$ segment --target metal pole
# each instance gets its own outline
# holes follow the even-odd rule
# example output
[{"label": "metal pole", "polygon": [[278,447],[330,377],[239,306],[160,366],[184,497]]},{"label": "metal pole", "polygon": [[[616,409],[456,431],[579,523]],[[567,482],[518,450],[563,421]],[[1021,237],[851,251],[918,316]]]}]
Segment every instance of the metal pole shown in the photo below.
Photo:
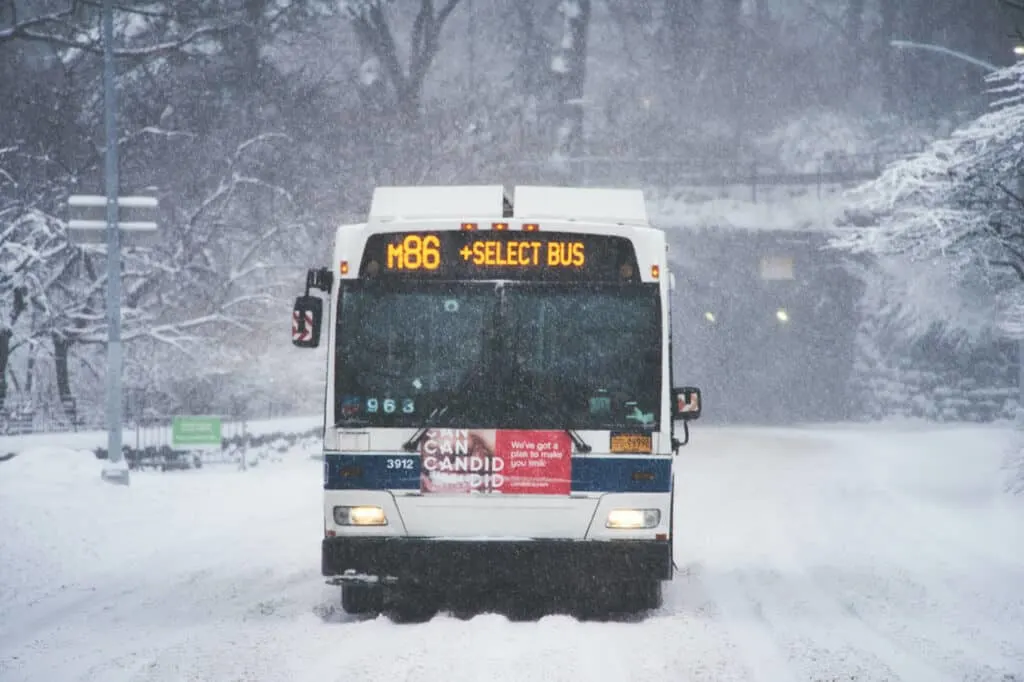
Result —
[{"label": "metal pole", "polygon": [[243,417],[241,425],[241,436],[240,440],[241,444],[241,470],[243,471],[247,470],[246,451],[248,446],[246,437],[247,429],[245,418]]},{"label": "metal pole", "polygon": [[1018,362],[1018,403],[1016,411],[1015,420],[1017,429],[1024,430],[1024,339],[1017,340]]},{"label": "metal pole", "polygon": [[103,0],[103,67],[106,151],[105,158],[105,169],[107,224],[107,305],[108,329],[107,398],[108,448],[108,462],[102,473],[102,479],[124,485],[129,485],[129,471],[122,454],[122,401],[121,390],[122,356],[120,326],[120,238],[117,201],[119,187],[118,166],[118,146],[116,116],[116,98],[114,64],[113,0]]},{"label": "metal pole", "polygon": [[[1024,339],[1018,339],[1017,343],[1018,357],[1018,404],[1016,414],[1016,425],[1018,429],[1024,429]],[[1017,188],[1018,196],[1024,197],[1024,175],[1018,175],[1017,182]]]},{"label": "metal pole", "polygon": [[[468,85],[467,89],[472,99],[476,94],[476,78],[475,74],[476,68],[475,42],[476,24],[475,2],[468,0],[467,39],[467,46],[468,52],[467,56],[468,66],[467,75]],[[474,180],[478,177],[477,153],[476,143],[478,130],[470,137],[471,150],[470,157],[470,170]]]},{"label": "metal pole", "polygon": [[[1018,365],[1018,402],[1015,421],[1017,429],[1024,429],[1024,338],[1017,339]],[[1018,173],[1016,190],[1017,189],[1017,197],[1024,197],[1024,174]],[[1018,56],[1017,62],[1020,62],[1020,57],[1024,56],[1015,47],[1014,54]]]},{"label": "metal pole", "polygon": [[468,56],[468,84],[471,97],[475,94],[475,37],[476,25],[475,6],[473,0],[468,0],[468,34],[467,38]]}]

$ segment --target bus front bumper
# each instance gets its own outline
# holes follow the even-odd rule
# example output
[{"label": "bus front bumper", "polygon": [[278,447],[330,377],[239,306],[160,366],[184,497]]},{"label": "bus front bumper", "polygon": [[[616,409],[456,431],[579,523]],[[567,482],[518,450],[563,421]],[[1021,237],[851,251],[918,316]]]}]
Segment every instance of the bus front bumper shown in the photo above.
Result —
[{"label": "bus front bumper", "polygon": [[590,581],[596,582],[670,580],[672,575],[671,543],[666,540],[619,540],[603,541],[556,539],[520,540],[447,540],[399,537],[326,537],[322,543],[322,575],[330,577],[379,580],[403,582],[441,583],[520,584],[537,585],[555,582],[561,577],[573,582]]}]

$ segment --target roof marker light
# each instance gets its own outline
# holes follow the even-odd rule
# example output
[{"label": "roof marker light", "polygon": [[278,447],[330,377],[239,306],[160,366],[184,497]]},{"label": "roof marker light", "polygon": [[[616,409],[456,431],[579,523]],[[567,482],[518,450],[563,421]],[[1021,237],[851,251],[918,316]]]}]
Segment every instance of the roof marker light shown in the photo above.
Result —
[{"label": "roof marker light", "polygon": [[477,230],[477,224],[475,223],[465,222],[461,224],[461,229],[465,231],[472,231]]},{"label": "roof marker light", "polygon": [[660,269],[659,265],[651,265],[651,274],[652,278],[656,280],[659,279],[660,273]]},{"label": "roof marker light", "polygon": [[523,226],[523,230],[529,232],[539,231],[539,224],[535,223],[524,223]]},{"label": "roof marker light", "polygon": [[509,226],[507,222],[496,222],[492,224],[492,230],[503,231],[507,230]]}]

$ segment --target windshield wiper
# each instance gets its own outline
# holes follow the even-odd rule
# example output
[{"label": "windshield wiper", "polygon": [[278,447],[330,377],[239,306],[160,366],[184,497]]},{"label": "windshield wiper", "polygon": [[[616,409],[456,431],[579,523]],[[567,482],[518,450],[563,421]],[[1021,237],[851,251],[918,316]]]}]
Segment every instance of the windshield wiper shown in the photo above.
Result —
[{"label": "windshield wiper", "polygon": [[421,442],[429,430],[434,424],[437,419],[447,412],[452,402],[450,401],[436,408],[425,418],[412,437],[402,445],[403,450],[410,452],[415,452],[418,448]]},{"label": "windshield wiper", "polygon": [[563,429],[565,433],[567,433],[575,446],[577,451],[584,454],[588,454],[592,451],[592,447],[582,439],[582,437],[572,428],[567,427]]},{"label": "windshield wiper", "polygon": [[[410,452],[415,452],[431,426],[435,423],[436,419],[442,416],[449,409],[450,403],[434,409],[424,421],[413,436],[402,445],[403,450]],[[580,436],[576,430],[566,427],[563,430],[570,438],[577,452],[584,454],[592,453],[592,447]]]},{"label": "windshield wiper", "polygon": [[569,436],[577,452],[584,454],[588,454],[592,451],[592,447],[584,440],[572,426],[572,415],[565,410],[564,406],[559,406],[555,408],[557,416],[563,419],[562,431]]}]

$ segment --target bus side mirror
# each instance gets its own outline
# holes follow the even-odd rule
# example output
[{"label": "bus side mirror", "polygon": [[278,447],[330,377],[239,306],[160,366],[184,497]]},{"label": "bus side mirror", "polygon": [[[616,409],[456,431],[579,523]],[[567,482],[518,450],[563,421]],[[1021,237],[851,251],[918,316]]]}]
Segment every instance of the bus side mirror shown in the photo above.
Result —
[{"label": "bus side mirror", "polygon": [[319,346],[322,319],[323,305],[322,300],[318,297],[305,295],[296,298],[292,316],[292,341],[295,346],[303,348],[315,348]]},{"label": "bus side mirror", "polygon": [[702,401],[700,388],[695,387],[672,388],[673,408],[673,418],[688,421],[697,419],[700,417],[702,409]]}]

